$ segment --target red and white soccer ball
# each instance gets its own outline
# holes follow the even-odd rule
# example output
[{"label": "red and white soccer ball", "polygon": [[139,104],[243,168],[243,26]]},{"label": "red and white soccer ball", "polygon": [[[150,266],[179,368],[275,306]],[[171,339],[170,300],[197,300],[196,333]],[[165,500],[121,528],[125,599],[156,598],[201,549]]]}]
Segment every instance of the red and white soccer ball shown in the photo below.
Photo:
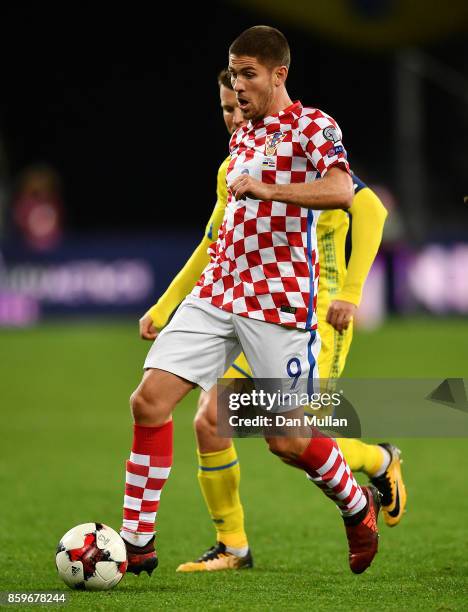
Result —
[{"label": "red and white soccer ball", "polygon": [[101,523],[85,523],[72,528],[62,537],[57,548],[56,559],[56,564],[59,575],[70,588],[85,590],[106,590],[110,589],[120,582],[127,568],[127,558],[125,545],[119,534],[111,528]]}]

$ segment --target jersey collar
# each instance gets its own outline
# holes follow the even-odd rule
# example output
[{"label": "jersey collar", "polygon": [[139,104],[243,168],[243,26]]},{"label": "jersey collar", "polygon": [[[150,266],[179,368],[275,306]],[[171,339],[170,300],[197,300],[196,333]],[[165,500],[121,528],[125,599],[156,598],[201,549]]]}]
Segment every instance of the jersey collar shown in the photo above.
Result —
[{"label": "jersey collar", "polygon": [[247,125],[247,131],[250,131],[252,129],[257,130],[263,127],[267,126],[272,123],[277,123],[278,121],[286,123],[290,123],[289,119],[297,119],[301,114],[303,107],[301,102],[298,100],[276,114],[267,116],[255,123],[249,121]]}]

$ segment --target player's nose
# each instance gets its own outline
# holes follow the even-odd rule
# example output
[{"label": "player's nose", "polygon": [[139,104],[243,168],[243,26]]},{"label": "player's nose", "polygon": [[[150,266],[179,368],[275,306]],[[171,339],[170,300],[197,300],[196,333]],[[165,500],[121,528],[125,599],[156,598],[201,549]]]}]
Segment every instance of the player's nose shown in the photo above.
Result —
[{"label": "player's nose", "polygon": [[242,92],[244,89],[243,83],[242,79],[238,76],[235,78],[231,79],[231,83],[234,91],[237,93]]}]

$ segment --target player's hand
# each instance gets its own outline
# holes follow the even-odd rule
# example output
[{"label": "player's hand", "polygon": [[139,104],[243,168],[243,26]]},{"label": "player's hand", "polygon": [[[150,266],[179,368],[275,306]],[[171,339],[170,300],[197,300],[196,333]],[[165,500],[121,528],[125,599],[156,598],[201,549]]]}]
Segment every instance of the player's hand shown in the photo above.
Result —
[{"label": "player's hand", "polygon": [[354,316],[357,309],[356,305],[350,302],[342,300],[335,300],[331,302],[328,310],[326,320],[336,330],[341,333],[348,328]]},{"label": "player's hand", "polygon": [[272,190],[272,185],[265,183],[253,178],[247,174],[242,174],[234,179],[232,183],[228,187],[236,200],[242,200],[248,197],[254,199],[265,201],[271,200]]},{"label": "player's hand", "polygon": [[159,334],[159,330],[154,326],[151,316],[149,314],[145,314],[144,316],[140,318],[139,323],[139,331],[141,339],[150,340],[155,340]]}]

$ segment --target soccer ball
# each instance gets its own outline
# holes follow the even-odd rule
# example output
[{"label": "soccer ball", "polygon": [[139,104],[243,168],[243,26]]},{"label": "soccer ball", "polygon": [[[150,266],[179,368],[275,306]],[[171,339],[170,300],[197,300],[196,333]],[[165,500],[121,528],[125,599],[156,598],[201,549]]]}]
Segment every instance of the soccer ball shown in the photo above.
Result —
[{"label": "soccer ball", "polygon": [[122,578],[127,568],[127,558],[125,545],[119,534],[111,528],[101,523],[85,523],[70,529],[61,539],[57,548],[56,559],[56,564],[59,575],[70,588],[84,590],[108,590],[115,586]]}]

